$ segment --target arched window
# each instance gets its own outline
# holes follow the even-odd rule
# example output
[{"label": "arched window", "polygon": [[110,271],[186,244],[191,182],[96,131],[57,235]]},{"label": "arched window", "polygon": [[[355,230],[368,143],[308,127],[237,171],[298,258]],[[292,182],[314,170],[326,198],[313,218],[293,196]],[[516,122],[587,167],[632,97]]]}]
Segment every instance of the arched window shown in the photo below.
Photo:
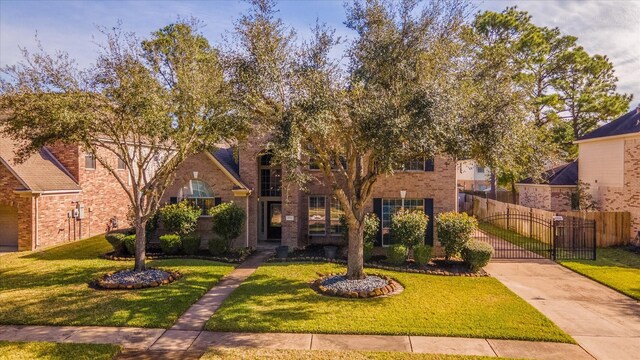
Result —
[{"label": "arched window", "polygon": [[208,210],[215,205],[215,201],[214,194],[212,190],[208,184],[203,181],[199,180],[193,179],[181,189],[181,198],[186,200],[193,206],[202,209],[202,215],[207,214]]}]

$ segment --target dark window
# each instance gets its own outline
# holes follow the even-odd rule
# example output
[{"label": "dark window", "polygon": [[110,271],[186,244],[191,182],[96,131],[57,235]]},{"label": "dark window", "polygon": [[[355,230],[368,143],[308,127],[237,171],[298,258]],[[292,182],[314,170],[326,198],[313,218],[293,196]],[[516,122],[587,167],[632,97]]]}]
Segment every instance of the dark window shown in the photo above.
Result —
[{"label": "dark window", "polygon": [[281,189],[282,185],[281,181],[282,173],[281,169],[261,169],[261,196],[281,196]]},{"label": "dark window", "polygon": [[122,170],[124,170],[126,168],[125,163],[122,159],[118,158],[117,163],[117,169]]},{"label": "dark window", "polygon": [[213,191],[208,184],[203,181],[194,179],[182,188],[182,196],[191,206],[202,209],[202,215],[206,215],[210,209],[216,205]]},{"label": "dark window", "polygon": [[477,166],[477,172],[479,173],[483,173],[485,172],[485,168],[480,166]]},{"label": "dark window", "polygon": [[94,155],[89,153],[88,153],[86,154],[85,155],[85,168],[88,169],[95,169],[96,167],[96,159]]},{"label": "dark window", "polygon": [[409,161],[404,164],[404,170],[407,171],[424,171],[425,169],[425,160],[422,158],[418,159],[414,159]]}]

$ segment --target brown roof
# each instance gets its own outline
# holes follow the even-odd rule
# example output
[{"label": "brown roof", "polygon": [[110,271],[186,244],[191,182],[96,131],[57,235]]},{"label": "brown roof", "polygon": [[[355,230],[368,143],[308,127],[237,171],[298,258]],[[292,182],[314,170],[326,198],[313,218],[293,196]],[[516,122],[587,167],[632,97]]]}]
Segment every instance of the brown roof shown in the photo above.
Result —
[{"label": "brown roof", "polygon": [[77,191],[82,189],[67,171],[55,158],[48,150],[42,149],[28,158],[24,163],[16,163],[14,160],[17,147],[14,141],[6,137],[0,136],[0,164],[4,164],[16,177],[24,186],[24,188],[14,190],[49,191]]}]

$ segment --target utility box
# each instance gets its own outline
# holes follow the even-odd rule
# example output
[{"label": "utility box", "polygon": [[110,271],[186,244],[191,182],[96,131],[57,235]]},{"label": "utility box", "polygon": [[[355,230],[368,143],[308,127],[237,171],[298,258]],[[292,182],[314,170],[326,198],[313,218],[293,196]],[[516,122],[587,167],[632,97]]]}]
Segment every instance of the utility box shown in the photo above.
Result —
[{"label": "utility box", "polygon": [[85,206],[79,203],[77,205],[77,219],[84,219],[85,217]]}]

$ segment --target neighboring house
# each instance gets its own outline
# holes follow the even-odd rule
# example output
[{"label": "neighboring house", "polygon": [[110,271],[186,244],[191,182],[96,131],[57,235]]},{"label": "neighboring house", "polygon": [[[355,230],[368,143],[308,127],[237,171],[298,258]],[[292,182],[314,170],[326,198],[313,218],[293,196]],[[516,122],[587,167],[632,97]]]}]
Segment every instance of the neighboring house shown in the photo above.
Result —
[{"label": "neighboring house", "polygon": [[[248,217],[244,233],[235,240],[235,245],[256,247],[260,244],[282,244],[294,248],[312,244],[330,244],[343,242],[340,217],[343,213],[338,202],[332,197],[330,188],[318,180],[307,184],[305,191],[300,190],[298,185],[285,182],[281,166],[272,163],[270,154],[265,148],[266,140],[260,137],[254,137],[232,148],[223,148],[211,153],[205,153],[194,156],[181,165],[177,171],[176,179],[165,193],[164,202],[169,203],[185,199],[205,209],[220,202],[234,201],[246,210]],[[406,165],[405,170],[380,178],[374,186],[372,200],[367,204],[366,211],[376,213],[382,221],[377,240],[377,245],[388,245],[390,241],[388,233],[391,215],[402,207],[423,210],[431,218],[424,241],[434,244],[434,217],[437,213],[456,210],[456,170],[455,161],[436,156],[435,160],[416,160]],[[318,179],[322,179],[322,173],[311,164],[305,170]]]},{"label": "neighboring house", "polygon": [[460,190],[477,191],[484,191],[490,189],[490,169],[481,166],[474,160],[466,159],[468,160],[462,160],[457,162],[457,172],[456,176],[457,184]]},{"label": "neighboring house", "polygon": [[[44,148],[21,163],[14,162],[16,146],[13,141],[0,136],[0,250],[29,250],[84,238],[105,232],[108,226],[124,223],[128,207],[128,199],[120,186],[107,171],[99,165],[93,157],[82,152],[79,146],[70,146],[62,145]],[[125,171],[114,155],[112,160],[117,167]],[[112,224],[114,218],[118,219]]]},{"label": "neighboring house", "polygon": [[[234,201],[247,212],[246,228],[233,245],[255,247],[261,244],[281,244],[296,248],[312,243],[329,244],[344,242],[339,218],[343,213],[338,202],[332,197],[330,188],[318,180],[308,183],[304,192],[295,184],[287,183],[284,179],[281,167],[272,163],[270,153],[265,150],[266,140],[262,137],[254,137],[233,147],[222,147],[215,151],[201,153],[190,157],[176,170],[175,179],[164,194],[163,203],[173,203],[184,200],[205,210],[197,228],[204,238],[213,236],[206,210],[222,202]],[[15,146],[9,139],[0,139],[0,145],[0,212],[1,244],[13,249],[27,250],[82,238],[105,232],[113,219],[117,217],[120,227],[125,226],[129,199],[115,179],[90,156],[84,154],[78,146],[60,146],[45,148],[22,164],[13,163]],[[377,240],[377,245],[390,245],[388,232],[391,216],[402,207],[424,211],[430,218],[424,241],[434,244],[434,216],[441,212],[456,210],[456,162],[447,158],[437,156],[434,160],[416,159],[392,175],[381,177],[374,186],[372,200],[366,205],[366,211],[376,213],[382,221]],[[311,164],[305,170],[317,179],[321,179],[323,174]],[[114,155],[114,166],[125,169]]]},{"label": "neighboring house", "polygon": [[[563,167],[554,169],[551,183],[533,184],[530,179],[518,184],[521,205],[546,209],[553,211],[563,211],[568,209],[564,194],[575,188],[578,182],[584,184],[601,211],[628,211],[631,215],[631,225],[630,234],[632,238],[638,236],[640,231],[640,105],[637,108],[591,132],[577,140],[579,152],[578,160]],[[522,196],[525,192],[537,196]],[[572,187],[564,187],[572,184]]]},{"label": "neighboring house", "polygon": [[528,178],[518,183],[517,186],[519,193],[519,204],[523,206],[542,209],[552,211],[572,211],[571,194],[576,190],[578,182],[578,162],[574,161],[553,168],[545,172],[541,177],[541,181],[536,181],[532,178]]}]

